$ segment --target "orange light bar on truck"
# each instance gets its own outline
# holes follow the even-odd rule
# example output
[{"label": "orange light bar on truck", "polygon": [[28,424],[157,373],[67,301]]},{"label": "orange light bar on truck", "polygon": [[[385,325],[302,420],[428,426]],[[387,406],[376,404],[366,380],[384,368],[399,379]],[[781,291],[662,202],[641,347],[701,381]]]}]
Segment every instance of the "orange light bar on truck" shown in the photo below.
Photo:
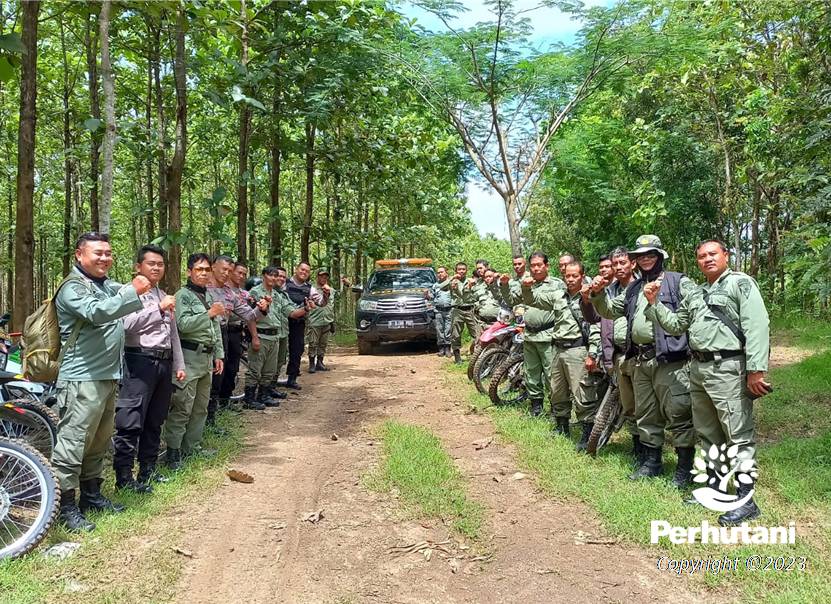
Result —
[{"label": "orange light bar on truck", "polygon": [[428,258],[401,258],[399,259],[391,259],[377,260],[374,265],[378,268],[386,268],[402,266],[428,266],[432,264],[432,259]]}]

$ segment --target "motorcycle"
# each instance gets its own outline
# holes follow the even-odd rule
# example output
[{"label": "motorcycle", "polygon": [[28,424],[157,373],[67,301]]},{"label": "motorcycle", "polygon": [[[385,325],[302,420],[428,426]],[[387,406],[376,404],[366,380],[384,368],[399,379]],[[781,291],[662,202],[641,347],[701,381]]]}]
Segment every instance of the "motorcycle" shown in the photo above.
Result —
[{"label": "motorcycle", "polygon": [[521,404],[527,397],[527,392],[524,385],[524,371],[523,367],[524,361],[523,350],[524,330],[520,329],[513,335],[511,348],[506,358],[494,369],[488,388],[488,395],[494,405],[500,406]]},{"label": "motorcycle", "polygon": [[480,393],[487,395],[489,382],[494,371],[509,354],[512,345],[513,337],[523,329],[523,315],[520,311],[512,314],[513,323],[509,324],[502,323],[496,324],[483,333],[481,339],[485,347],[482,352],[476,359],[473,366],[473,381]]}]

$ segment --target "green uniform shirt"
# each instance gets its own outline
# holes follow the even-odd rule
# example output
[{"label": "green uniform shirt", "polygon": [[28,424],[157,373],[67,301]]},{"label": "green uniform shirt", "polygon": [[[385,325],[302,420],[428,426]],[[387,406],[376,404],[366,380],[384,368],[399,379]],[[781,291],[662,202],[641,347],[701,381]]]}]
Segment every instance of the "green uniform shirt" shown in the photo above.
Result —
[{"label": "green uniform shirt", "polygon": [[[567,336],[561,338],[555,334],[554,339],[575,339],[583,334],[581,327],[585,321],[583,317],[580,305],[582,298],[579,290],[573,296],[566,291],[565,294],[568,299],[569,305],[569,312],[571,313],[574,324],[578,328],[579,335],[574,338]],[[601,342],[600,323],[588,325],[588,331],[587,352],[595,354],[598,359],[601,355]],[[568,332],[574,331],[569,327]]]},{"label": "green uniform shirt", "polygon": [[288,336],[288,318],[290,314],[298,308],[288,297],[284,291],[273,289],[269,292],[265,287],[265,285],[261,283],[250,290],[249,294],[257,301],[266,296],[271,296],[272,300],[268,312],[265,317],[257,321],[257,328],[275,329],[278,330],[276,335],[262,334],[258,334],[258,337],[267,340],[276,340],[284,338]]},{"label": "green uniform shirt", "polygon": [[526,326],[525,339],[530,342],[551,342],[557,323],[566,317],[564,312],[570,316],[563,293],[565,286],[562,281],[549,275],[542,281],[537,281],[529,288],[520,287],[518,292],[511,289],[510,282],[504,285],[500,283],[500,290],[504,299],[512,306],[523,303],[527,305],[524,315],[524,321]]},{"label": "green uniform shirt", "polygon": [[481,317],[486,318],[491,318],[495,319],[500,310],[499,297],[495,296],[492,287],[494,282],[489,286],[484,280],[480,280],[474,287],[477,294],[476,310]]},{"label": "green uniform shirt", "polygon": [[[613,341],[616,346],[621,347],[625,346],[627,330],[627,320],[625,316],[622,316],[614,320],[613,327]],[[612,298],[625,291],[626,288],[622,286],[619,282],[616,281],[606,288],[607,295]]]},{"label": "green uniform shirt", "polygon": [[[176,303],[176,317],[177,327],[181,341],[187,341],[213,347],[213,356],[215,360],[224,358],[224,353],[219,320],[218,316],[211,319],[208,315],[208,311],[196,293],[187,287],[183,287],[175,293]],[[222,300],[213,300],[209,292],[205,294],[208,307],[214,302],[222,302]]]},{"label": "green uniform shirt", "polygon": [[477,300],[477,296],[472,287],[466,287],[466,283],[460,282],[453,277],[449,277],[446,280],[438,284],[438,288],[444,290],[449,290],[451,297],[451,307],[464,306],[474,306]]},{"label": "green uniform shirt", "polygon": [[313,327],[325,327],[330,325],[335,322],[335,298],[341,295],[342,290],[336,290],[333,288],[330,293],[330,296],[327,304],[323,306],[317,306],[308,312],[306,321],[308,326]]},{"label": "green uniform shirt", "polygon": [[767,371],[769,356],[769,317],[760,291],[754,279],[743,273],[735,272],[728,268],[713,284],[705,283],[696,287],[690,295],[686,295],[675,314],[659,301],[646,311],[648,317],[659,322],[665,331],[672,335],[680,335],[687,330],[691,349],[700,352],[716,352],[722,350],[738,350],[742,348],[741,343],[727,325],[714,315],[705,301],[704,294],[708,294],[710,305],[719,307],[745,335],[746,371]]},{"label": "green uniform shirt", "polygon": [[55,300],[62,344],[66,342],[77,321],[82,320],[81,327],[75,345],[65,350],[59,371],[58,381],[116,380],[121,378],[121,360],[124,343],[124,330],[121,318],[143,308],[143,304],[132,285],[123,286],[108,280],[101,285],[84,276],[75,266],[69,274],[75,278],[61,288]]},{"label": "green uniform shirt", "polygon": [[[639,345],[646,345],[654,343],[655,339],[654,332],[654,321],[645,314],[648,304],[641,287],[637,297],[635,312],[632,321],[632,343]],[[590,299],[599,314],[606,319],[615,320],[625,316],[625,302],[626,290],[624,290],[612,298],[604,291],[597,294],[591,293]],[[682,301],[695,290],[696,284],[686,276],[681,276],[679,286],[679,296]],[[625,331],[623,341],[625,345]]]}]

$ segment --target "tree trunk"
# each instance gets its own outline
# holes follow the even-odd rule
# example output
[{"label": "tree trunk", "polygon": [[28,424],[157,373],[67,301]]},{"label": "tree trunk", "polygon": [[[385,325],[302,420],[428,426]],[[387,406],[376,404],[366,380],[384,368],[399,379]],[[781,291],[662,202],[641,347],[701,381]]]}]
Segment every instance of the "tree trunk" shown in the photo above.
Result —
[{"label": "tree trunk", "polygon": [[63,236],[62,263],[63,275],[69,274],[70,266],[70,260],[72,252],[71,245],[72,211],[72,161],[70,153],[71,147],[70,112],[69,102],[70,98],[69,68],[66,47],[64,22],[61,18],[59,25],[62,57],[63,77],[62,103],[63,111],[63,141],[64,163],[64,213]]},{"label": "tree trunk", "polygon": [[90,129],[90,171],[89,175],[90,181],[89,201],[90,205],[90,227],[92,231],[98,231],[100,226],[98,188],[100,154],[99,150],[101,139],[100,135],[101,129],[100,121],[101,117],[99,95],[98,68],[97,64],[98,44],[98,37],[97,30],[93,28],[94,14],[90,14],[86,23],[85,40],[91,117],[99,122],[98,128]]},{"label": "tree trunk", "polygon": [[300,258],[302,262],[309,262],[309,249],[312,220],[314,193],[315,151],[314,151],[316,128],[313,123],[307,122],[305,127],[306,141],[306,182],[304,215],[300,248]]},{"label": "tree trunk", "polygon": [[34,225],[33,220],[34,195],[37,76],[37,48],[39,1],[33,0],[22,4],[22,43],[25,50],[21,58],[20,102],[19,111],[17,187],[15,239],[15,283],[12,327],[14,331],[21,331],[26,318],[30,315],[34,307],[33,292]]},{"label": "tree trunk", "polygon": [[103,160],[101,186],[101,196],[99,204],[99,230],[103,233],[110,233],[111,210],[113,190],[114,168],[114,152],[116,133],[116,126],[114,110],[115,95],[114,90],[114,77],[110,60],[109,39],[110,14],[112,6],[111,0],[103,0],[99,17],[99,35],[101,50],[101,67],[104,103],[104,123],[105,127],[102,148]]},{"label": "tree trunk", "polygon": [[147,199],[147,205],[145,209],[146,220],[147,240],[150,241],[155,237],[155,216],[153,182],[153,161],[152,157],[153,143],[152,123],[153,101],[153,60],[154,50],[151,42],[151,38],[148,35],[148,49],[147,82],[145,110],[145,121],[147,148],[147,156],[145,170],[145,183]]},{"label": "tree trunk", "polygon": [[[239,150],[237,196],[237,232],[238,260],[244,264],[247,260],[247,237],[248,203],[247,193],[248,183],[248,156],[250,121],[250,109],[248,104],[243,100],[240,107],[239,126]],[[246,5],[246,1],[242,0],[240,6],[241,46],[241,62],[243,70],[247,76],[248,53],[248,27]]]},{"label": "tree trunk", "polygon": [[520,220],[518,214],[518,207],[516,195],[508,194],[503,196],[503,200],[505,208],[512,252],[513,257],[522,256],[523,254],[520,236]]},{"label": "tree trunk", "polygon": [[755,278],[758,278],[759,266],[760,244],[760,221],[761,199],[762,194],[760,186],[757,180],[757,175],[754,170],[747,171],[751,181],[752,200],[751,243],[751,256],[750,261],[749,274]]},{"label": "tree trunk", "polygon": [[766,228],[768,236],[767,263],[767,272],[769,280],[769,289],[768,294],[770,298],[775,298],[776,278],[779,262],[779,216],[780,210],[778,193],[774,191],[768,198],[770,205],[766,221]]},{"label": "tree trunk", "polygon": [[170,229],[168,214],[167,189],[167,165],[165,141],[166,137],[166,123],[163,98],[161,85],[160,68],[161,59],[160,46],[161,27],[155,27],[148,19],[148,27],[152,33],[152,55],[151,59],[153,75],[156,118],[156,152],[158,188],[159,231],[166,236]]},{"label": "tree trunk", "polygon": [[356,221],[355,229],[358,237],[355,255],[354,281],[355,285],[361,283],[362,279],[363,251],[365,238],[362,236],[361,231],[364,199],[363,198],[363,181],[362,176],[358,183],[358,187]]},{"label": "tree trunk", "polygon": [[253,169],[252,167],[251,190],[251,197],[249,201],[248,208],[249,237],[248,238],[248,253],[247,257],[252,264],[256,266],[257,261],[256,212],[256,197],[255,182],[253,176]]},{"label": "tree trunk", "polygon": [[269,182],[270,208],[269,231],[270,246],[269,261],[270,264],[280,264],[282,261],[282,228],[280,214],[280,187],[281,165],[280,151],[279,146],[280,143],[279,138],[270,146],[270,163]]},{"label": "tree trunk", "polygon": [[340,173],[336,167],[333,179],[332,212],[332,226],[334,234],[332,245],[332,265],[330,269],[333,283],[337,286],[340,282],[341,274],[341,246],[339,237],[340,229],[340,224],[342,217],[340,192],[341,186],[341,178]]},{"label": "tree trunk", "polygon": [[173,68],[176,96],[175,146],[171,163],[166,175],[167,188],[166,193],[168,212],[168,232],[177,239],[170,246],[168,254],[168,269],[165,276],[165,285],[168,292],[175,292],[181,286],[181,245],[179,241],[182,227],[181,214],[181,198],[182,180],[187,144],[187,104],[185,34],[187,26],[185,7],[180,5],[177,12],[175,50]]}]

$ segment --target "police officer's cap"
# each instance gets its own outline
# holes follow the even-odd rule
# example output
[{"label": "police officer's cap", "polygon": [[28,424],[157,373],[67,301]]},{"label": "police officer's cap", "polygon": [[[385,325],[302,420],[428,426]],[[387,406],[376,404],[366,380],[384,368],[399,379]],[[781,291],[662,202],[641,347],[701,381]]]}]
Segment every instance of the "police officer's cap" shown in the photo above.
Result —
[{"label": "police officer's cap", "polygon": [[659,252],[666,259],[668,259],[669,255],[663,248],[662,243],[659,237],[655,235],[650,235],[649,234],[638,237],[635,243],[635,249],[629,252],[629,257],[634,257],[653,251]]}]

